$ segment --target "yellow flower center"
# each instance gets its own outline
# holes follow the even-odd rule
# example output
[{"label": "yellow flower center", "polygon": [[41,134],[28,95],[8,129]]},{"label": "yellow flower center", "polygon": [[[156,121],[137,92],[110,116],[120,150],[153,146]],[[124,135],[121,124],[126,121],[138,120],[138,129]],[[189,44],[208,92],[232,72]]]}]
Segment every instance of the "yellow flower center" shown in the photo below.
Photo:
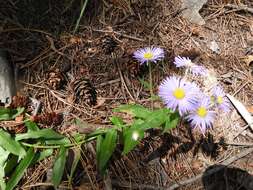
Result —
[{"label": "yellow flower center", "polygon": [[213,96],[211,96],[210,99],[211,103],[213,103],[214,104],[216,100],[217,99]]},{"label": "yellow flower center", "polygon": [[176,99],[180,99],[180,100],[184,98],[185,97],[185,93],[184,89],[180,88],[178,88],[174,90],[173,94]]},{"label": "yellow flower center", "polygon": [[204,118],[207,114],[207,111],[205,107],[199,107],[197,111],[197,113],[200,117]]},{"label": "yellow flower center", "polygon": [[144,54],[144,58],[147,59],[152,59],[153,57],[153,53],[152,52],[148,52]]},{"label": "yellow flower center", "polygon": [[222,104],[223,102],[223,98],[220,96],[217,97],[217,102],[218,104]]}]

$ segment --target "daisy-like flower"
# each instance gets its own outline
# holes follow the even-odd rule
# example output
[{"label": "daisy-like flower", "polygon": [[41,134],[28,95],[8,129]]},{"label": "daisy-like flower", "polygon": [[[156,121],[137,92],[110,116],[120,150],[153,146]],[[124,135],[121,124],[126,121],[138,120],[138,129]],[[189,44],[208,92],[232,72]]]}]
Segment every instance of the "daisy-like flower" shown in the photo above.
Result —
[{"label": "daisy-like flower", "polygon": [[194,63],[189,59],[191,58],[178,56],[176,58],[175,56],[174,63],[176,66],[177,67],[190,67],[194,65]]},{"label": "daisy-like flower", "polygon": [[188,68],[193,75],[200,75],[204,76],[207,75],[207,70],[204,66],[200,66],[195,64],[187,57],[182,57],[178,56],[176,57],[175,58],[174,63],[176,66],[177,67],[184,67]]},{"label": "daisy-like flower", "polygon": [[215,118],[215,111],[211,110],[212,105],[210,99],[210,98],[204,96],[197,104],[197,105],[194,110],[187,115],[186,118],[191,123],[192,127],[199,127],[203,134],[204,134],[207,128],[211,127],[213,122]]},{"label": "daisy-like flower", "polygon": [[174,76],[166,78],[159,87],[159,91],[158,94],[162,99],[166,106],[174,111],[178,110],[178,111],[181,116],[194,109],[194,106],[198,100],[199,89],[195,83],[191,83],[186,81],[183,79]]},{"label": "daisy-like flower", "polygon": [[190,68],[190,72],[191,71],[193,75],[197,75],[206,76],[207,74],[207,70],[204,66],[194,65]]},{"label": "daisy-like flower", "polygon": [[139,61],[141,65],[145,63],[151,62],[155,62],[163,59],[164,57],[164,50],[162,48],[156,47],[145,47],[147,48],[143,48],[136,50],[138,51],[135,51],[133,56],[135,56],[133,57]]},{"label": "daisy-like flower", "polygon": [[219,109],[225,112],[229,112],[231,109],[231,105],[229,100],[226,96],[225,92],[223,90],[220,86],[215,86],[212,90],[212,91],[214,102],[217,105],[218,109]]}]

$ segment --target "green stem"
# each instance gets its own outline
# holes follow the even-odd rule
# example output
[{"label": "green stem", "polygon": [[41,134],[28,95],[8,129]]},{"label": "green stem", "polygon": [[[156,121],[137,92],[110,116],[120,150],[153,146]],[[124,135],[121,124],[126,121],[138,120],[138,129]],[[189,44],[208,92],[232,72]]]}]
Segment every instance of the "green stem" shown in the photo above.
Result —
[{"label": "green stem", "polygon": [[[23,142],[21,142],[21,144],[27,147],[31,147],[41,149],[57,149],[61,147],[62,145],[50,145],[52,146],[48,145],[32,144],[27,143]],[[76,146],[81,145],[88,142],[93,140],[97,138],[96,137],[92,137],[92,138],[81,141],[77,143],[66,144],[62,146],[66,147],[72,147]]]},{"label": "green stem", "polygon": [[153,88],[152,75],[152,66],[150,62],[147,62],[147,63],[149,67],[149,80],[150,86],[149,84],[150,89],[151,103],[151,109],[153,110],[154,105],[153,102],[153,96],[154,96],[153,92]]}]

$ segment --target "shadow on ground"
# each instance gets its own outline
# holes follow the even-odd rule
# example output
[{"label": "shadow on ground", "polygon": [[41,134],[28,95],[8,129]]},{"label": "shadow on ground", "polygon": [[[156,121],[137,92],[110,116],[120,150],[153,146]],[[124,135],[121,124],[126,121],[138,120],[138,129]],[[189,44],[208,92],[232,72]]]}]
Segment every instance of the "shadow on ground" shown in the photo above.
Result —
[{"label": "shadow on ground", "polygon": [[[232,168],[222,165],[215,165],[208,168],[207,169],[204,174],[202,180],[204,187],[205,190],[252,190],[253,188],[253,175],[251,175],[246,171],[243,170],[239,168],[231,167]],[[214,170],[218,171],[214,173],[213,172]]]}]

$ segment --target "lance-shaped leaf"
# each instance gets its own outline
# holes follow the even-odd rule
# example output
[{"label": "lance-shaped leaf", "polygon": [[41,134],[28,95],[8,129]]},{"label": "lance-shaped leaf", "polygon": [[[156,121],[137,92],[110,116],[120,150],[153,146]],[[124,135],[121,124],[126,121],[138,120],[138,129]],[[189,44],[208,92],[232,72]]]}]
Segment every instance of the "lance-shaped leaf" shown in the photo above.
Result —
[{"label": "lance-shaped leaf", "polygon": [[110,119],[113,125],[114,125],[120,128],[124,127],[124,123],[122,119],[122,118],[114,116],[113,115]]},{"label": "lance-shaped leaf", "polygon": [[61,181],[64,171],[66,161],[67,153],[67,149],[65,147],[61,146],[60,150],[55,160],[53,168],[52,179],[52,183],[53,183],[55,188],[57,188],[59,185]]},{"label": "lance-shaped leaf", "polygon": [[154,110],[151,114],[150,113],[148,118],[144,120],[143,127],[147,129],[154,128],[158,128],[165,124],[167,119],[168,119],[168,115],[170,112],[170,110],[166,109],[160,109],[155,111]]},{"label": "lance-shaped leaf", "polygon": [[4,170],[6,163],[6,159],[7,161],[10,152],[5,150],[1,147],[0,148],[0,188],[1,190],[5,190],[6,186],[4,176],[5,178],[5,170]]},{"label": "lance-shaped leaf", "polygon": [[0,146],[5,149],[12,153],[12,154],[16,155],[20,157],[24,157],[26,154],[26,152],[20,143],[14,140],[9,133],[6,132],[2,129],[0,129]]},{"label": "lance-shaped leaf", "polygon": [[177,125],[180,119],[180,117],[179,113],[175,112],[176,113],[171,113],[168,117],[168,119],[166,121],[163,132],[167,132],[172,129],[175,128],[176,128]]},{"label": "lance-shaped leaf", "polygon": [[20,115],[22,112],[23,114],[24,108],[11,109],[9,108],[0,108],[0,120],[9,120],[14,119],[19,115]]},{"label": "lance-shaped leaf", "polygon": [[16,168],[14,172],[11,176],[6,186],[6,190],[10,190],[14,189],[23,176],[26,170],[29,166],[31,163],[33,159],[35,154],[33,148],[30,148],[27,152],[26,156],[22,159]]},{"label": "lance-shaped leaf", "polygon": [[134,117],[146,119],[149,117],[152,112],[148,109],[140,105],[132,104],[134,105],[123,105],[118,108],[114,109],[115,112],[123,112],[133,115]]},{"label": "lance-shaped leaf", "polygon": [[38,131],[39,129],[36,123],[31,121],[26,121],[25,124],[26,128],[27,126],[28,132],[33,131]]},{"label": "lance-shaped leaf", "polygon": [[114,151],[116,147],[117,139],[117,131],[114,129],[110,129],[105,135],[105,137],[99,136],[97,142],[97,157],[98,167],[99,171],[103,174],[106,168],[106,166]]},{"label": "lance-shaped leaf", "polygon": [[75,148],[71,150],[73,150],[73,161],[71,167],[71,169],[69,177],[69,182],[70,184],[74,175],[74,173],[80,160],[81,156],[81,149],[78,147]]},{"label": "lance-shaped leaf", "polygon": [[47,139],[59,139],[64,138],[64,136],[56,132],[52,129],[41,129],[43,130],[35,131],[29,131],[28,133],[18,134],[17,134],[15,139],[18,141],[20,140],[27,139],[36,139],[40,138]]},{"label": "lance-shaped leaf", "polygon": [[140,140],[144,138],[144,128],[143,128],[138,124],[131,126],[130,128],[126,128],[123,133],[124,143],[123,154],[127,154],[128,153],[132,150],[139,144]]}]

